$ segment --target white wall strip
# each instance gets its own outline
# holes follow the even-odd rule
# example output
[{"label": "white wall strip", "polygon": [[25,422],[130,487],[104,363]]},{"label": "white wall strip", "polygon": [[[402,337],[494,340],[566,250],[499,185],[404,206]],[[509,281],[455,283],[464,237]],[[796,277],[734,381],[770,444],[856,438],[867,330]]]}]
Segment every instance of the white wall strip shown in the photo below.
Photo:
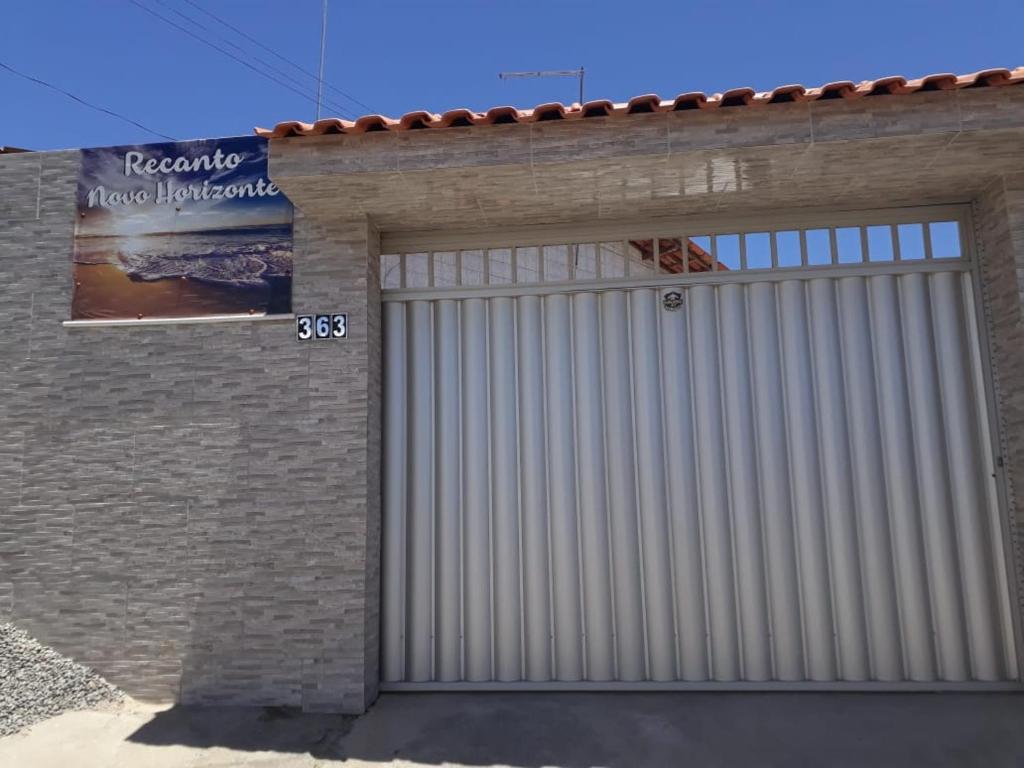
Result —
[{"label": "white wall strip", "polygon": [[258,315],[240,314],[238,315],[217,315],[173,318],[105,319],[62,321],[62,326],[70,328],[151,326],[158,325],[201,324],[239,322],[282,322],[295,320],[295,314]]}]

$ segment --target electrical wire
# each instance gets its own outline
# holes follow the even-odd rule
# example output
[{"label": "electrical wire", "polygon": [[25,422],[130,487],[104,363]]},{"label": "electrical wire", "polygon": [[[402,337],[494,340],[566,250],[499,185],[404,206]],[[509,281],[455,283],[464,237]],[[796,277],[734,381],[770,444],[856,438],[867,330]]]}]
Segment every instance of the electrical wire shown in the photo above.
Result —
[{"label": "electrical wire", "polygon": [[315,103],[315,98],[295,88],[290,84],[270,74],[259,69],[247,61],[226,50],[146,6],[136,0],[127,0],[131,4],[198,41],[219,52],[258,74],[272,81],[304,99]]},{"label": "electrical wire", "polygon": [[55,91],[72,100],[84,106],[126,122],[146,132],[171,141],[178,141],[175,138],[154,130],[124,115],[91,103],[78,96],[50,83],[22,72],[1,61],[0,68],[24,79]]},{"label": "electrical wire", "polygon": [[[190,24],[211,35],[220,42],[232,48],[244,57],[250,57],[268,70],[278,75],[300,90],[304,90],[306,85],[291,75],[233,42],[220,35],[201,22],[171,6],[166,0],[155,0],[155,2]],[[354,119],[347,109],[329,99],[325,99],[324,103],[344,117]]]},{"label": "electrical wire", "polygon": [[[182,0],[186,3],[234,32],[304,74],[314,79],[319,79],[317,75],[276,51],[205,8],[193,0]],[[344,97],[371,113],[377,113],[373,108],[360,101],[350,94],[325,81],[324,86]]]}]

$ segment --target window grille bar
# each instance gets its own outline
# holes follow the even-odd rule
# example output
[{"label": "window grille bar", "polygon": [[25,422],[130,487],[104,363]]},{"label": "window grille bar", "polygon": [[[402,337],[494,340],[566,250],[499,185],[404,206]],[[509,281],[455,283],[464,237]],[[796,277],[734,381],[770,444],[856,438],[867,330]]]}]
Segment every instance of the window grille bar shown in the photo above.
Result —
[{"label": "window grille bar", "polygon": [[893,261],[901,261],[901,255],[899,235],[899,231],[897,225],[890,225],[890,235],[892,243]]},{"label": "window grille bar", "polygon": [[[966,260],[971,253],[963,217],[952,211],[916,218],[894,216],[887,222],[869,219],[864,223],[838,226],[821,223],[793,229],[765,229],[761,226],[737,231],[722,230],[692,237],[662,232],[638,233],[634,239],[585,241],[568,239],[537,245],[509,245],[439,250],[389,252],[381,255],[380,283],[385,290],[434,288],[443,289],[499,285],[535,285],[549,282],[612,281],[627,278],[669,277],[694,272],[693,249],[699,248],[702,271],[718,272],[722,267],[742,272],[765,267],[752,264],[756,248],[757,258],[761,260],[761,241],[750,238],[767,236],[771,270],[781,269],[780,260],[786,259],[786,268],[887,261],[928,260],[950,257]],[[536,262],[521,259],[523,247],[535,255]],[[945,231],[955,226],[957,242],[951,244]],[[859,259],[846,251],[849,246],[859,247]],[[920,246],[913,235],[914,227],[921,228]],[[799,260],[794,259],[793,246],[799,247]],[[886,252],[886,229],[891,253]],[[828,255],[818,251],[827,246]],[[682,264],[675,264],[676,253]],[[954,249],[959,244],[959,256]]]}]

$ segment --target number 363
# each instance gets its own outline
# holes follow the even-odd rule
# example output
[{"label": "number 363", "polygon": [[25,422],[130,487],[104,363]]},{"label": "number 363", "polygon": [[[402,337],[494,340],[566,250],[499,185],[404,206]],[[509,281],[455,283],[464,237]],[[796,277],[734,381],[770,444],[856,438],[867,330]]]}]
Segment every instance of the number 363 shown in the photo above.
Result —
[{"label": "number 363", "polygon": [[316,339],[347,338],[347,314],[334,314],[300,315],[296,316],[296,337],[298,341],[306,341]]}]

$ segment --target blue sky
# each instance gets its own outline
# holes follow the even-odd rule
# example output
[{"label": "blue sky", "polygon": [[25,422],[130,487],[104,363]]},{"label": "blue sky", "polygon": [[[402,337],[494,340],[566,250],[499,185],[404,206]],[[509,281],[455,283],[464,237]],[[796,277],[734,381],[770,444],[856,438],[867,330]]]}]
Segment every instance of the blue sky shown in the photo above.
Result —
[{"label": "blue sky", "polygon": [[[651,91],[668,98],[690,89],[712,92],[748,85],[762,91],[791,81],[813,86],[836,79],[860,80],[898,73],[909,77],[944,71],[960,73],[988,67],[1024,65],[1024,0],[991,0],[976,8],[961,0],[832,2],[693,2],[542,0],[507,2],[476,0],[331,0],[326,80],[376,111],[394,116],[421,107],[435,112],[459,106],[481,109],[500,104],[528,106],[551,100],[573,102],[577,93],[575,80],[500,82],[498,71],[586,67],[586,97],[620,100]],[[204,7],[311,72],[317,68],[321,0],[185,0],[36,0],[5,4],[0,32],[0,61],[172,137],[182,139],[249,134],[254,126],[314,117],[314,82],[196,10]],[[161,141],[158,137],[0,70],[0,144],[46,149]],[[145,6],[261,67],[254,55],[301,81],[293,92],[264,78],[138,8]],[[352,115],[369,110],[330,90],[331,101]],[[251,53],[244,56],[222,41],[227,39]],[[198,27],[174,11],[200,21]]]}]

